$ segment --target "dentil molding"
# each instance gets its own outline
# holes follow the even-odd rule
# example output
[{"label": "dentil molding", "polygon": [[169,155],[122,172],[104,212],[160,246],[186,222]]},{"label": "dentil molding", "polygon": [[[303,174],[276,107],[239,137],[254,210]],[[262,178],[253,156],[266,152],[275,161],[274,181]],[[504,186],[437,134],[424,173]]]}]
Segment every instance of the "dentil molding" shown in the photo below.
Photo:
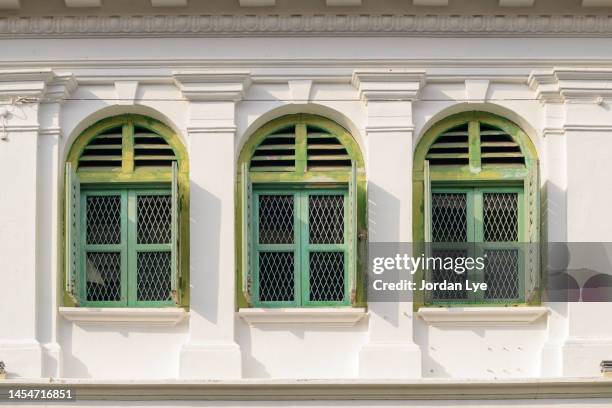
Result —
[{"label": "dentil molding", "polygon": [[397,15],[369,14],[296,14],[289,15],[269,14],[265,15],[211,15],[83,16],[10,16],[0,18],[0,38],[38,38],[125,37],[209,37],[230,35],[235,36],[276,36],[280,34],[287,36],[436,36],[444,37],[503,36],[514,34],[529,37],[612,37],[612,15]]}]

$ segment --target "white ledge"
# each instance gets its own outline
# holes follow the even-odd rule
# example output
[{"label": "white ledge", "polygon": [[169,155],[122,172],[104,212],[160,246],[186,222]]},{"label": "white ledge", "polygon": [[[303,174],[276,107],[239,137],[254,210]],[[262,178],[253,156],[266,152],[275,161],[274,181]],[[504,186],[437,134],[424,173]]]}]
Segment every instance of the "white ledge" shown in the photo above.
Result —
[{"label": "white ledge", "polygon": [[429,324],[435,325],[458,326],[494,326],[523,325],[532,323],[548,313],[548,308],[544,307],[460,307],[446,308],[428,307],[418,309],[418,315]]},{"label": "white ledge", "polygon": [[348,307],[346,308],[246,308],[240,309],[237,314],[251,326],[262,325],[271,325],[294,324],[313,326],[334,327],[344,327],[353,326],[367,315],[365,308],[352,308]]},{"label": "white ledge", "polygon": [[98,308],[76,307],[60,307],[59,312],[63,317],[70,321],[80,324],[98,324],[102,323],[129,326],[173,326],[177,324],[188,316],[188,312],[181,308]]}]

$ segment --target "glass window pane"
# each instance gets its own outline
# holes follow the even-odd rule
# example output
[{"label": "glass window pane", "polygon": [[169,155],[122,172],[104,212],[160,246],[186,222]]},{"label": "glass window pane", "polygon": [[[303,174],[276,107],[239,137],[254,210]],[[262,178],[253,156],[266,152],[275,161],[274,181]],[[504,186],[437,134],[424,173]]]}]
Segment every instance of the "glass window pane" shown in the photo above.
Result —
[{"label": "glass window pane", "polygon": [[259,295],[260,301],[295,301],[294,290],[295,285],[294,278],[294,252],[259,252]]},{"label": "glass window pane", "polygon": [[259,195],[259,244],[294,244],[294,199],[293,195]]},{"label": "glass window pane", "polygon": [[518,193],[483,193],[483,212],[484,234],[484,241],[489,242],[513,242],[518,241]]},{"label": "glass window pane", "polygon": [[121,195],[108,195],[106,196],[87,196],[86,201],[86,242],[91,245],[102,244],[121,244]]},{"label": "glass window pane", "polygon": [[345,257],[343,252],[311,252],[309,261],[310,271],[309,281],[310,283],[310,301],[340,301],[344,300],[344,269]]},{"label": "glass window pane", "polygon": [[309,195],[309,239],[311,244],[342,244],[344,241],[344,195]]},{"label": "glass window pane", "polygon": [[121,297],[121,254],[118,252],[90,252],[86,254],[86,288],[88,301],[119,301]]},{"label": "glass window pane", "polygon": [[139,244],[159,244],[171,242],[171,199],[170,195],[139,195],[137,198],[137,240]]},{"label": "glass window pane", "polygon": [[171,300],[171,252],[139,252],[137,255],[137,301],[167,301]]},{"label": "glass window pane", "polygon": [[467,193],[432,193],[431,213],[432,242],[467,242]]}]

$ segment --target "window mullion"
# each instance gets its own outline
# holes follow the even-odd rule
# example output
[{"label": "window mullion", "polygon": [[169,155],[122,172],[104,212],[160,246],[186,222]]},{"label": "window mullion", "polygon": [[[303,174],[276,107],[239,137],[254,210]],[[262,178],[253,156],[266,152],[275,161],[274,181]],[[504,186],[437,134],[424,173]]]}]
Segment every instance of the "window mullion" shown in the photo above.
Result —
[{"label": "window mullion", "polygon": [[132,120],[130,120],[123,124],[122,129],[122,172],[127,173],[133,173],[134,169],[134,124]]},{"label": "window mullion", "polygon": [[469,155],[470,171],[473,173],[477,173],[481,171],[481,156],[480,133],[480,123],[477,121],[470,121],[468,125],[468,135]]},{"label": "window mullion", "polygon": [[123,194],[127,203],[126,211],[122,213],[127,215],[122,220],[122,224],[124,221],[126,226],[122,225],[122,230],[126,234],[122,236],[123,252],[124,256],[127,260],[125,269],[122,268],[122,298],[125,298],[124,293],[127,293],[127,306],[134,306],[136,303],[137,274],[136,233],[136,194],[134,190],[125,190]]},{"label": "window mullion", "polygon": [[295,200],[297,208],[295,213],[297,217],[296,222],[296,252],[297,264],[295,280],[296,284],[296,298],[298,306],[303,306],[308,302],[309,296],[309,236],[308,213],[309,209],[308,204],[308,191],[296,192]]},{"label": "window mullion", "polygon": [[[471,190],[472,199],[469,201],[472,203],[472,207],[469,213],[468,213],[471,220],[473,220],[473,229],[470,240],[472,242],[470,251],[468,253],[470,258],[475,259],[484,255],[483,240],[484,235],[483,228],[483,197],[482,190],[475,188]],[[468,273],[468,278],[472,283],[479,282],[477,283],[484,282],[484,270],[479,270],[473,267]],[[480,291],[475,293],[472,291],[468,291],[468,297],[472,300],[478,302],[482,301],[484,298],[484,293]]]},{"label": "window mullion", "polygon": [[295,136],[295,170],[296,174],[301,175],[305,174],[306,170],[307,158],[307,128],[305,123],[298,123],[295,128],[296,135]]}]

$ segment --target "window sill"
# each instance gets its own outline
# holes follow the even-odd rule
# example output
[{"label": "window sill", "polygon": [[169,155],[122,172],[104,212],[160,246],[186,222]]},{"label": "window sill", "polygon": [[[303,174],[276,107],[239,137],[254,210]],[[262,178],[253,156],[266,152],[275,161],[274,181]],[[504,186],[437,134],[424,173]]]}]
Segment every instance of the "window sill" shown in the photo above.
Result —
[{"label": "window sill", "polygon": [[548,313],[548,308],[544,307],[499,307],[462,307],[444,308],[430,307],[420,308],[417,313],[426,322],[432,325],[445,326],[500,326],[525,325],[533,323]]},{"label": "window sill", "polygon": [[174,326],[183,320],[188,316],[188,312],[181,308],[98,308],[76,307],[60,307],[59,312],[64,318],[75,323],[84,325],[91,324],[107,324],[133,326]]},{"label": "window sill", "polygon": [[243,308],[238,311],[238,315],[251,326],[266,325],[276,325],[291,324],[306,325],[312,327],[348,327],[356,325],[360,320],[367,316],[366,308],[348,308]]}]

